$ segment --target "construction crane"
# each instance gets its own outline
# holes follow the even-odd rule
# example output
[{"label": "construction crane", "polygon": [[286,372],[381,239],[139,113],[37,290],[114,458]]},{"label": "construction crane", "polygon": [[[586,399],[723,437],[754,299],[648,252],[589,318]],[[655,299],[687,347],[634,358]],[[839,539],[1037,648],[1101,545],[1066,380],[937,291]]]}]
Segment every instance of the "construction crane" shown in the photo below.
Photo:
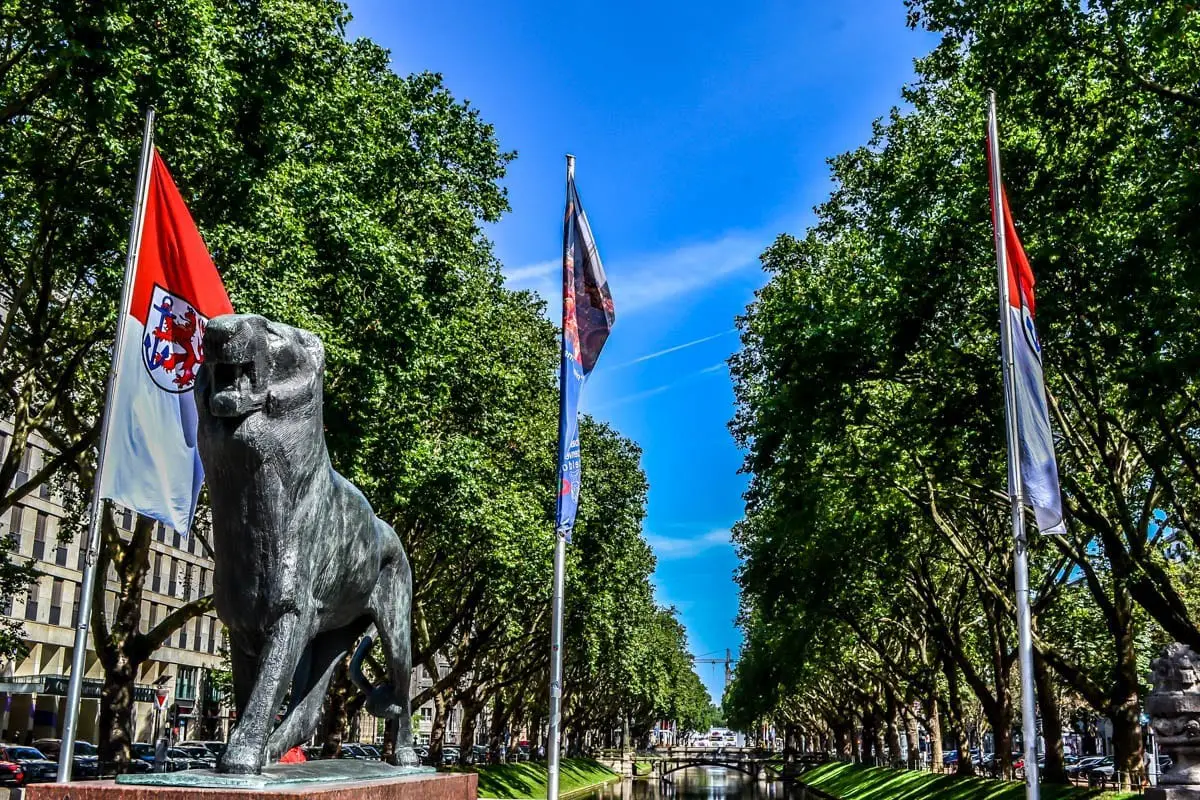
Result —
[{"label": "construction crane", "polygon": [[694,658],[694,663],[699,664],[724,664],[724,688],[727,690],[732,678],[732,665],[734,662],[731,655],[731,650],[727,647],[724,658]]}]

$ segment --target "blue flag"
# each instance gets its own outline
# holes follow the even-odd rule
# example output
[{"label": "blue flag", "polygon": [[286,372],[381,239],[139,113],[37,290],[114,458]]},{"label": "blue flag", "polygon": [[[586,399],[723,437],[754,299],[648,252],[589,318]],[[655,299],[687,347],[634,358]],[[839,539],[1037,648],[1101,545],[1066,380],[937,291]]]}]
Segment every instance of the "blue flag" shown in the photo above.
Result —
[{"label": "blue flag", "polygon": [[558,452],[559,486],[555,527],[569,539],[577,513],[581,476],[578,407],[583,385],[593,369],[615,320],[615,312],[607,281],[586,216],[580,203],[572,172],[568,172],[567,201],[564,222],[562,348],[560,372],[560,418]]}]

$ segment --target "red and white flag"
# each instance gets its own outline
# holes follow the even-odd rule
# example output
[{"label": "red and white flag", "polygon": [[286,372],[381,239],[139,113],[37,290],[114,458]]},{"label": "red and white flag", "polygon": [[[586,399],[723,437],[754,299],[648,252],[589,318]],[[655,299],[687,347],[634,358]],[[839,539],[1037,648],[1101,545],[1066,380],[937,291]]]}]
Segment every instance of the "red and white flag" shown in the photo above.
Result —
[{"label": "red and white flag", "polygon": [[1007,308],[1012,334],[1012,377],[1015,399],[1015,418],[1018,436],[1022,486],[1025,500],[1033,507],[1039,531],[1044,534],[1066,534],[1061,502],[1060,487],[1043,377],[1042,350],[1034,322],[1036,306],[1034,294],[1034,276],[1016,229],[1003,185],[998,188],[1002,208],[1003,236],[997,235],[997,243],[1003,242],[1007,273]]},{"label": "red and white flag", "polygon": [[202,337],[209,318],[233,311],[219,275],[184,202],[157,150],[153,150],[144,203],[144,215],[132,281],[131,299],[119,328],[116,378],[112,390],[108,438],[99,494],[186,534],[189,529],[204,476],[196,444],[197,418],[192,389],[203,356]]}]

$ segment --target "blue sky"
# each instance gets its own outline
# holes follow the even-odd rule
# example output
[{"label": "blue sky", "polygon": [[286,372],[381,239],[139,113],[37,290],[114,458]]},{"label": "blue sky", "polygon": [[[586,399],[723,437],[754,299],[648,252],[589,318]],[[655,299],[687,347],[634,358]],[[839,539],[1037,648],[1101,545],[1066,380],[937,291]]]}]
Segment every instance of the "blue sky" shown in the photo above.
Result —
[{"label": "blue sky", "polygon": [[[456,97],[468,99],[496,129],[503,147],[519,153],[506,181],[513,212],[488,229],[511,285],[540,290],[557,309],[565,152],[577,155],[576,180],[609,276],[619,320],[584,394],[584,409],[641,443],[651,488],[646,533],[659,558],[655,579],[659,600],[678,607],[697,656],[738,648],[736,562],[727,533],[741,513],[745,477],[737,474],[742,458],[727,430],[734,401],[725,362],[738,346],[733,324],[763,280],[756,258],[779,232],[802,233],[812,210],[831,190],[825,159],[867,141],[872,121],[898,102],[900,86],[912,77],[912,59],[933,47],[932,37],[906,29],[902,0],[716,3],[711,0],[589,3],[351,0],[352,35],[369,37],[390,49],[397,72],[439,71]],[[700,675],[718,701],[724,685],[721,666],[700,666]]]}]

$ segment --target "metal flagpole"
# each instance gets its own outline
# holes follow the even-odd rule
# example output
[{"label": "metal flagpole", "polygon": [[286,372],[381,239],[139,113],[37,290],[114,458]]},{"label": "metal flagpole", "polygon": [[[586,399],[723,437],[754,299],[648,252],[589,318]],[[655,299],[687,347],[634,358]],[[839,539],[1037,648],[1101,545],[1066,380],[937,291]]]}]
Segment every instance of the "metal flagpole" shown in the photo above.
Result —
[{"label": "metal flagpole", "polygon": [[120,367],[124,327],[127,319],[142,234],[149,181],[155,112],[152,107],[146,113],[140,161],[136,182],[133,214],[123,283],[121,304],[118,308],[116,336],[107,380],[93,489],[85,562],[74,643],[57,777],[59,784],[70,781],[83,678],[85,669],[89,624],[98,558],[103,508],[100,491],[111,419],[110,400]]},{"label": "metal flagpole", "polygon": [[[557,527],[556,520],[552,610],[549,711],[547,751],[548,769],[547,800],[557,800],[559,792],[560,735],[562,684],[562,655],[565,567],[566,530]],[[562,417],[566,412],[565,367],[560,380],[560,430],[564,429]],[[567,154],[567,193],[568,209],[570,202],[570,185],[573,178],[575,157]],[[560,451],[563,445],[560,441]]]},{"label": "metal flagpole", "polygon": [[1040,788],[1037,761],[1037,736],[1028,565],[1027,538],[1024,520],[1024,504],[1016,410],[1016,390],[1014,378],[1013,334],[1011,321],[1006,238],[1006,225],[1001,173],[1000,152],[994,91],[988,91],[988,135],[990,150],[991,188],[1000,302],[1000,315],[1008,458],[1008,469],[1012,531],[1015,543],[1014,574],[1017,602],[1018,646],[1021,682],[1022,730],[1027,800],[1039,800]]}]

